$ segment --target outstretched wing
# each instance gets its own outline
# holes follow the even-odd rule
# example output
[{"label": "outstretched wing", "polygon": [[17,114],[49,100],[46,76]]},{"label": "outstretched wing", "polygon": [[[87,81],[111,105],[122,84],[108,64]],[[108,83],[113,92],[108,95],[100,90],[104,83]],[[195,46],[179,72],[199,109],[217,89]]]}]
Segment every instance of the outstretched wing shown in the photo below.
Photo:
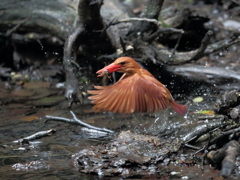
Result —
[{"label": "outstretched wing", "polygon": [[163,85],[153,77],[148,75],[140,75],[136,73],[134,75],[124,78],[120,80],[115,84],[108,86],[95,86],[96,90],[92,90],[87,92],[94,95],[89,97],[95,105],[93,108],[96,112],[106,111],[123,113],[142,112],[153,112],[157,111],[161,109],[165,109],[168,107],[171,97],[170,93],[164,85]]}]

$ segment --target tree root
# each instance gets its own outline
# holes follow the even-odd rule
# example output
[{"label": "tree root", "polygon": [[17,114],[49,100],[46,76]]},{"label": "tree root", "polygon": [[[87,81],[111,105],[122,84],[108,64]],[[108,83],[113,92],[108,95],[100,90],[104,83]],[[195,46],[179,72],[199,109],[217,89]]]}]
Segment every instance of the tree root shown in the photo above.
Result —
[{"label": "tree root", "polygon": [[238,142],[234,140],[232,140],[226,144],[220,149],[216,151],[211,151],[207,154],[207,158],[216,166],[219,166],[220,162],[221,164],[221,171],[220,175],[224,177],[226,177],[230,176],[232,172],[235,167],[235,164],[237,156],[239,156],[240,152],[240,146]]}]

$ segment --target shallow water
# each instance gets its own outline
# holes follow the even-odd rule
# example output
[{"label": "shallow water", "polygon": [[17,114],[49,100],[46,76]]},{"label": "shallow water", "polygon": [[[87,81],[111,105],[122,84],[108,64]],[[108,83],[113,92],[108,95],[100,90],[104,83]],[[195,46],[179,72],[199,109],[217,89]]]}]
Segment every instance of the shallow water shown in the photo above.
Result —
[{"label": "shallow water", "polygon": [[[0,179],[87,179],[85,180],[99,179],[98,175],[91,175],[79,173],[77,169],[71,165],[71,156],[83,149],[89,148],[99,144],[107,143],[115,136],[104,133],[94,131],[80,126],[59,121],[49,121],[45,122],[45,116],[47,115],[71,118],[70,110],[67,106],[67,102],[64,98],[63,91],[65,90],[52,87],[42,87],[47,84],[37,84],[42,88],[32,88],[32,86],[26,86],[17,91],[12,92],[7,90],[1,89],[1,102],[6,102],[1,106],[0,113],[1,113],[0,120],[1,124],[0,129],[0,163]],[[108,128],[118,133],[124,130],[130,130],[138,133],[162,136],[168,135],[172,138],[188,132],[190,127],[198,123],[193,120],[195,115],[190,113],[185,118],[178,115],[170,109],[154,114],[143,114],[139,113],[128,115],[122,115],[110,113],[85,113],[93,107],[86,98],[83,105],[78,104],[74,104],[71,109],[79,119],[94,126]],[[194,177],[192,174],[201,172],[200,167],[192,168],[192,173],[188,173],[188,168],[171,165],[162,171],[167,172],[182,171],[181,177],[185,176]],[[12,142],[38,132],[50,130],[51,128],[57,131],[41,138],[23,143]],[[147,179],[155,179],[162,176],[145,175],[147,177],[137,177]],[[123,179],[119,177],[102,178],[103,179]],[[190,106],[190,112],[199,107]],[[216,175],[220,171],[214,171]],[[175,175],[171,176],[174,180]],[[213,171],[209,168],[208,171]]]}]

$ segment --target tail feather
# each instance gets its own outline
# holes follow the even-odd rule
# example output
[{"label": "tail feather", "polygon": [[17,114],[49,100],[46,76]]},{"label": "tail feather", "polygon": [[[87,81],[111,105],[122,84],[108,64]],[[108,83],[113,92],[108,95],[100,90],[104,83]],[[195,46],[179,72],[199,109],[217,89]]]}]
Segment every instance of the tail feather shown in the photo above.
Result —
[{"label": "tail feather", "polygon": [[177,103],[173,100],[170,102],[170,106],[179,114],[184,116],[187,112],[187,106],[185,105],[181,105]]}]

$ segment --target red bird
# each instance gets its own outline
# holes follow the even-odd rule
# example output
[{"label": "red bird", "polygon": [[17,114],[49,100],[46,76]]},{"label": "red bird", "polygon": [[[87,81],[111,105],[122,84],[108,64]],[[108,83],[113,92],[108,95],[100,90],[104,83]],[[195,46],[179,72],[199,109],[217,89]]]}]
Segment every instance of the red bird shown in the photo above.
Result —
[{"label": "red bird", "polygon": [[120,79],[115,84],[108,86],[93,86],[98,90],[91,90],[87,93],[93,94],[89,98],[95,106],[93,108],[95,112],[101,112],[106,111],[122,113],[145,112],[154,112],[166,109],[170,105],[178,114],[185,115],[187,111],[187,107],[185,105],[181,105],[175,102],[171,95],[170,91],[162,84],[150,73],[146,70],[141,67],[135,60],[129,57],[121,57],[116,59],[113,63],[98,71],[97,70],[98,77],[103,75],[105,73],[119,72],[124,73]]}]

